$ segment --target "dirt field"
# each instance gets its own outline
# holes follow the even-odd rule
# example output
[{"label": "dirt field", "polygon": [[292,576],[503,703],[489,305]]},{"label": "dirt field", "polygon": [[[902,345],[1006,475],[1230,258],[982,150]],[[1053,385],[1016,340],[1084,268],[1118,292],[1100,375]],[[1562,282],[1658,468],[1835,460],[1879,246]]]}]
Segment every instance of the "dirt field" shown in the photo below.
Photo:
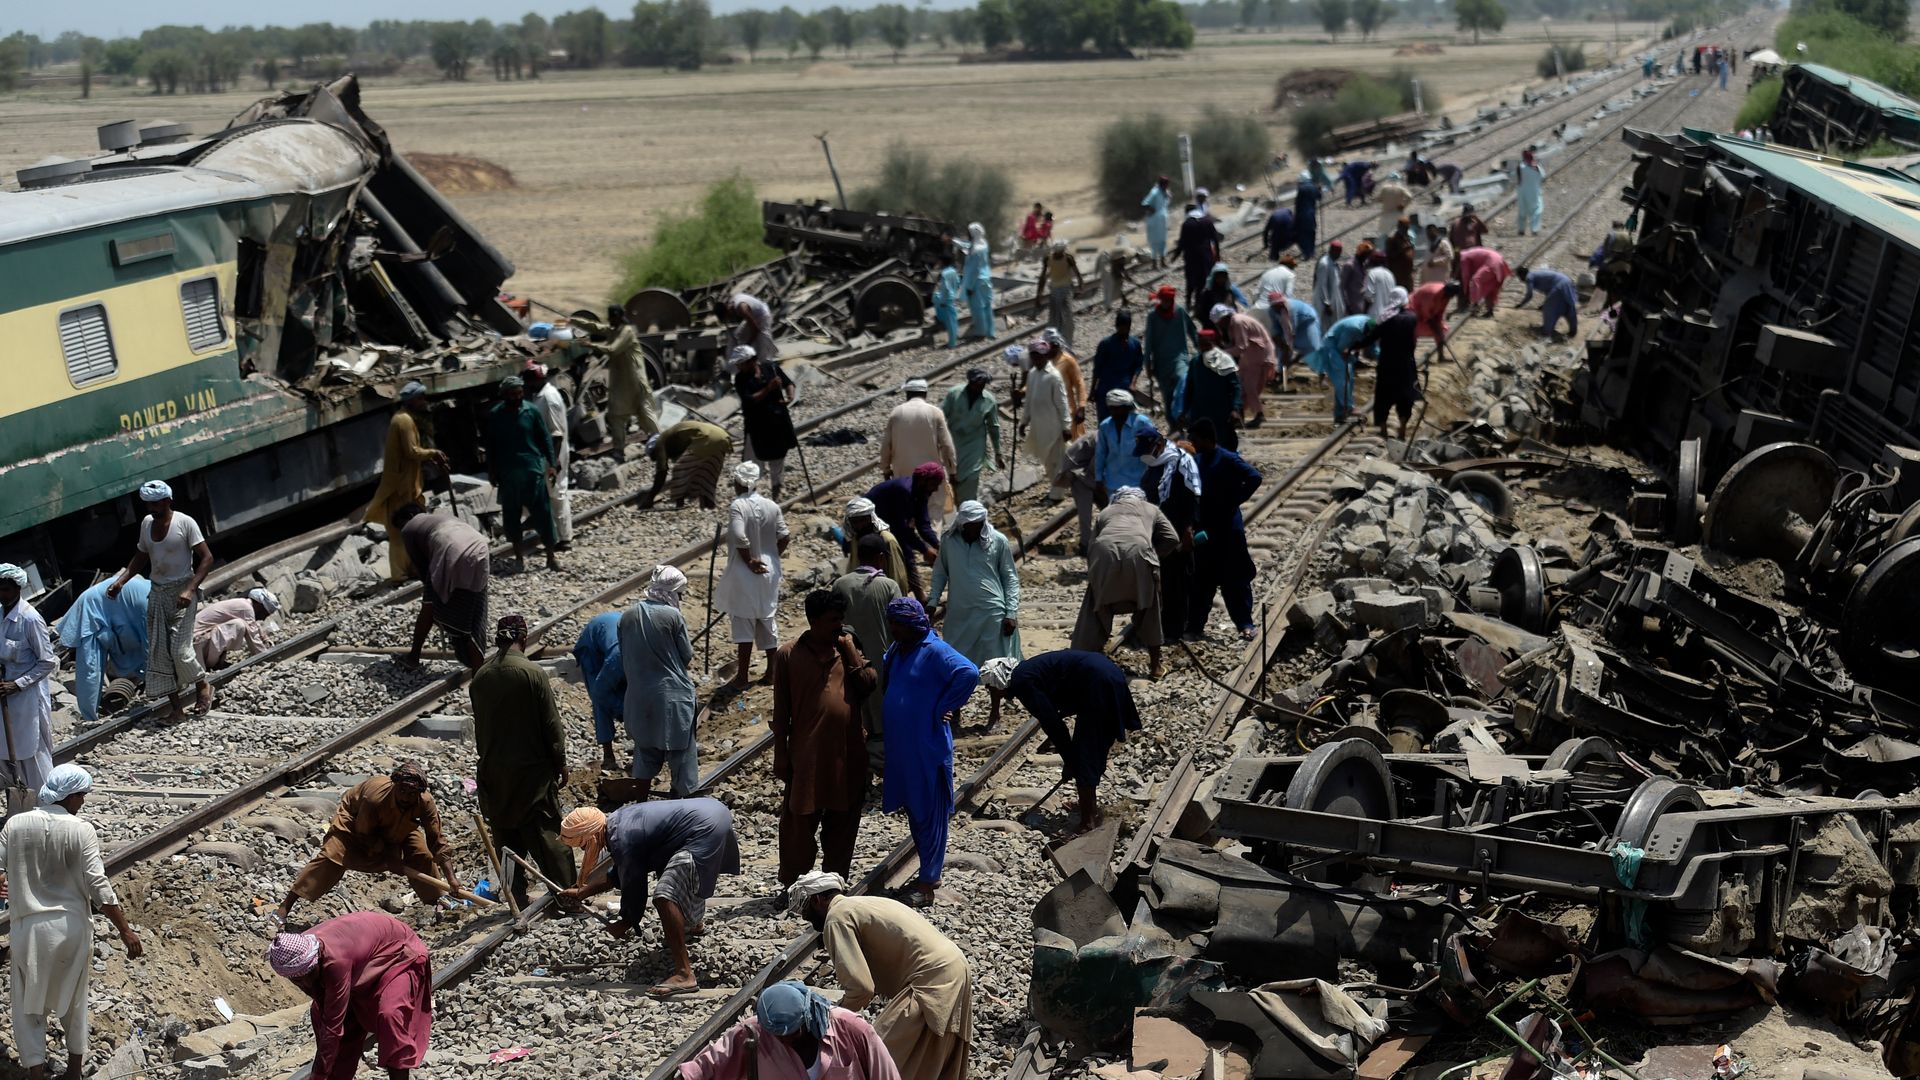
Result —
[{"label": "dirt field", "polygon": [[[1122,115],[1154,109],[1182,118],[1212,103],[1261,113],[1284,143],[1284,116],[1269,109],[1274,79],[1294,67],[1415,68],[1456,116],[1513,94],[1532,74],[1544,43],[1537,26],[1514,27],[1514,34],[1474,47],[1403,26],[1370,44],[1317,42],[1289,35],[1205,35],[1188,55],[1143,60],[1037,65],[954,64],[952,57],[917,55],[896,66],[878,55],[813,64],[778,61],[680,75],[625,70],[551,73],[539,82],[451,84],[400,78],[370,80],[364,104],[404,151],[469,156],[507,169],[514,185],[455,194],[452,198],[520,267],[512,286],[561,307],[601,304],[614,286],[618,254],[646,238],[662,214],[686,207],[712,181],[738,169],[768,198],[831,197],[832,189],[814,134],[831,132],[836,161],[849,188],[864,181],[891,139],[1001,164],[1014,171],[1021,199],[1046,201],[1069,238],[1111,235],[1091,215],[1091,143],[1100,124]],[[0,170],[6,174],[49,155],[90,153],[96,125],[127,116],[166,116],[208,131],[245,106],[251,92],[164,98],[115,89],[86,102],[35,95],[0,99]],[[1590,56],[1612,42],[1612,23],[1555,24],[1556,41],[1586,40]],[[1420,39],[1441,41],[1441,55],[1395,56],[1395,50]],[[1623,49],[1643,40],[1651,27],[1621,24]]]}]

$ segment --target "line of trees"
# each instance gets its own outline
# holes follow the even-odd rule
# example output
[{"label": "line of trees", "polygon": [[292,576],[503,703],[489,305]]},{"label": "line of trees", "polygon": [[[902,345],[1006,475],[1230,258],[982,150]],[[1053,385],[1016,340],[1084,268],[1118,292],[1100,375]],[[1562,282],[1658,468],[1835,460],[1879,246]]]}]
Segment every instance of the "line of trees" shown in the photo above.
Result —
[{"label": "line of trees", "polygon": [[806,15],[789,6],[714,16],[708,0],[638,0],[622,19],[593,6],[547,18],[531,12],[517,22],[376,20],[359,29],[322,22],[290,27],[161,26],[132,37],[107,40],[70,30],[48,41],[19,31],[0,39],[0,90],[12,89],[25,74],[55,66],[78,67],[85,96],[95,75],[148,82],[154,93],[221,92],[251,72],[272,87],[283,78],[324,78],[348,71],[387,73],[410,61],[426,58],[448,79],[465,80],[481,69],[502,80],[540,77],[542,69],[624,66],[696,69],[741,48],[751,60],[771,51],[817,59],[832,48],[845,55],[867,42],[879,42],[896,60],[917,41],[942,48],[1001,50],[1019,44],[1032,54],[1055,55],[1084,52],[1123,56],[1142,49],[1184,49],[1192,44],[1194,28],[1176,0],[980,0],[974,8],[936,12],[927,0],[855,9],[837,6]]}]

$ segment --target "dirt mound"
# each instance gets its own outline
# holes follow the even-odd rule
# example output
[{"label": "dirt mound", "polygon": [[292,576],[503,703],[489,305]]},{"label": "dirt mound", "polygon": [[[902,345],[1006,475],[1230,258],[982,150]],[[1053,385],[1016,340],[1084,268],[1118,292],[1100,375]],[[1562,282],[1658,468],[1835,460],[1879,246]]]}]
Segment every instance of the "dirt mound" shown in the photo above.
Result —
[{"label": "dirt mound", "polygon": [[1332,99],[1357,73],[1345,69],[1310,68],[1290,71],[1279,77],[1275,84],[1274,101],[1277,108],[1293,107],[1307,101]]},{"label": "dirt mound", "polygon": [[1443,46],[1433,43],[1416,43],[1396,48],[1393,55],[1397,57],[1442,55],[1446,52]]},{"label": "dirt mound", "polygon": [[517,184],[511,172],[500,165],[475,157],[451,154],[407,153],[407,160],[437,189],[444,194],[461,194],[498,191],[515,188]]},{"label": "dirt mound", "polygon": [[821,62],[812,64],[802,72],[803,77],[816,78],[835,78],[851,76],[855,74],[854,67],[844,63]]}]

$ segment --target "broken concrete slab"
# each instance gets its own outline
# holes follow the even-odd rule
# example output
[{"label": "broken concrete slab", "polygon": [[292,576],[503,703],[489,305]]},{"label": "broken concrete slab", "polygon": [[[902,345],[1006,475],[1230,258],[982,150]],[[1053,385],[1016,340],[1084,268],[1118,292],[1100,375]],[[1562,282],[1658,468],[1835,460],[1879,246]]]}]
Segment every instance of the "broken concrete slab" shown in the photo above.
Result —
[{"label": "broken concrete slab", "polygon": [[1427,625],[1428,616],[1426,600],[1418,596],[1406,596],[1394,594],[1373,594],[1357,598],[1353,605],[1354,616],[1359,622],[1372,628],[1388,632]]}]

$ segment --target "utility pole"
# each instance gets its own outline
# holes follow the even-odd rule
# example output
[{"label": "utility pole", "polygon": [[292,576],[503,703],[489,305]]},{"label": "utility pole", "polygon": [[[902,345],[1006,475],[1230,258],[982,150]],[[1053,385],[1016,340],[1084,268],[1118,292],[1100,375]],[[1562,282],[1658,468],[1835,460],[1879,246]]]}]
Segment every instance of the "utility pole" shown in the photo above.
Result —
[{"label": "utility pole", "polygon": [[847,210],[847,201],[842,183],[833,160],[828,139],[828,132],[823,132],[815,136],[822,145],[830,173],[834,182],[840,208]]}]

